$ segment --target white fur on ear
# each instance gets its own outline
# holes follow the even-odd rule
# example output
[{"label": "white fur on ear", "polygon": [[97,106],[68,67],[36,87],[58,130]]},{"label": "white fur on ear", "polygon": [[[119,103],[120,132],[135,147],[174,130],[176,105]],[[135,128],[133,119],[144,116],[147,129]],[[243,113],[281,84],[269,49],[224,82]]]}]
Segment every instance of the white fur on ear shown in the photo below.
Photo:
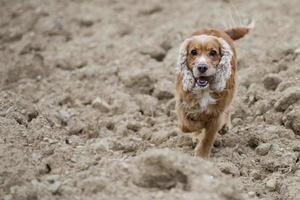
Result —
[{"label": "white fur on ear", "polygon": [[182,83],[183,85],[183,90],[186,91],[190,91],[193,89],[195,82],[192,73],[188,68],[187,63],[187,47],[191,39],[186,39],[181,45],[179,49],[179,54],[177,59],[177,63],[176,70],[177,74],[181,73],[183,77]]},{"label": "white fur on ear", "polygon": [[231,74],[231,70],[232,66],[231,65],[231,61],[233,54],[233,53],[229,44],[222,38],[217,38],[219,42],[220,42],[222,46],[221,51],[222,57],[220,62],[217,67],[217,71],[215,75],[214,76],[212,87],[213,89],[217,91],[221,91],[225,89],[227,81],[230,78]]}]

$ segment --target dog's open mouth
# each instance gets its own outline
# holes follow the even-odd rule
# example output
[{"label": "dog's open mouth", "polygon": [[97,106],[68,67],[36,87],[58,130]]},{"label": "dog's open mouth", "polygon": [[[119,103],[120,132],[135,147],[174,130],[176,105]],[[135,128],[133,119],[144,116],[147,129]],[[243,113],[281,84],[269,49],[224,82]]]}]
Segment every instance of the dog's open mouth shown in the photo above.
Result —
[{"label": "dog's open mouth", "polygon": [[199,76],[201,77],[196,78],[196,85],[201,88],[205,88],[208,87],[209,83],[208,81],[208,77],[203,77]]}]

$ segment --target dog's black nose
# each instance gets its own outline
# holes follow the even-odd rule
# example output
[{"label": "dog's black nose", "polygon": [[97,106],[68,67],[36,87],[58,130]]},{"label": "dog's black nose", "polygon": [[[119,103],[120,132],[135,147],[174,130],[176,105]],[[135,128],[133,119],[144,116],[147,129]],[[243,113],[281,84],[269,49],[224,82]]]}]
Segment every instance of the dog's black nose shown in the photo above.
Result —
[{"label": "dog's black nose", "polygon": [[208,65],[204,64],[200,64],[198,67],[198,71],[201,73],[205,73],[207,71],[208,67]]}]

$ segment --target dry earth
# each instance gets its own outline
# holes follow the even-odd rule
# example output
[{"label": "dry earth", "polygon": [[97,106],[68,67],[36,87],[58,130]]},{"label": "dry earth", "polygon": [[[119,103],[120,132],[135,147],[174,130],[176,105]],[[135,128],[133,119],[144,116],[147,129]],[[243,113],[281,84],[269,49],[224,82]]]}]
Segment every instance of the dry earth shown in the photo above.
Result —
[{"label": "dry earth", "polygon": [[[43,1],[39,0],[1,0],[0,15],[0,198],[5,200],[18,199],[162,199],[237,200],[241,199],[296,200],[300,198],[300,48],[300,13],[298,0],[283,1],[279,0],[251,1],[226,0],[222,1],[170,0],[163,1],[111,0],[62,0]],[[232,130],[217,138],[211,160],[207,161],[192,156],[194,144],[190,137],[180,134],[174,112],[174,83],[177,49],[181,41],[198,28],[207,27],[224,28],[224,24],[232,24],[231,13],[236,20],[252,18],[256,19],[256,26],[252,33],[237,43],[239,63],[239,91],[233,106]]]}]

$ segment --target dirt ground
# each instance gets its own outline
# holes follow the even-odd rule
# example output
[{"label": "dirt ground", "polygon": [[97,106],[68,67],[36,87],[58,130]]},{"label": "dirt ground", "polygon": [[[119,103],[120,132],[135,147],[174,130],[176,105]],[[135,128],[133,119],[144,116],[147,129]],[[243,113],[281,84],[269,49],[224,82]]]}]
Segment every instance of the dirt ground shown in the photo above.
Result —
[{"label": "dirt ground", "polygon": [[[174,0],[158,1],[118,0],[54,0],[50,1],[32,0],[23,1],[13,0],[0,0],[0,200],[47,199],[168,199],[229,200],[252,199],[277,200],[300,200],[300,107],[300,13],[298,0],[283,1],[279,0],[251,1],[223,0],[216,1],[192,0],[188,1]],[[256,19],[256,27],[249,35],[236,43],[239,62],[239,87],[237,97],[232,107],[232,128],[228,133],[218,136],[213,149],[211,160],[207,161],[193,157],[194,143],[190,137],[180,133],[174,111],[175,79],[175,69],[178,46],[191,32],[204,27],[223,28],[248,18]]]}]

